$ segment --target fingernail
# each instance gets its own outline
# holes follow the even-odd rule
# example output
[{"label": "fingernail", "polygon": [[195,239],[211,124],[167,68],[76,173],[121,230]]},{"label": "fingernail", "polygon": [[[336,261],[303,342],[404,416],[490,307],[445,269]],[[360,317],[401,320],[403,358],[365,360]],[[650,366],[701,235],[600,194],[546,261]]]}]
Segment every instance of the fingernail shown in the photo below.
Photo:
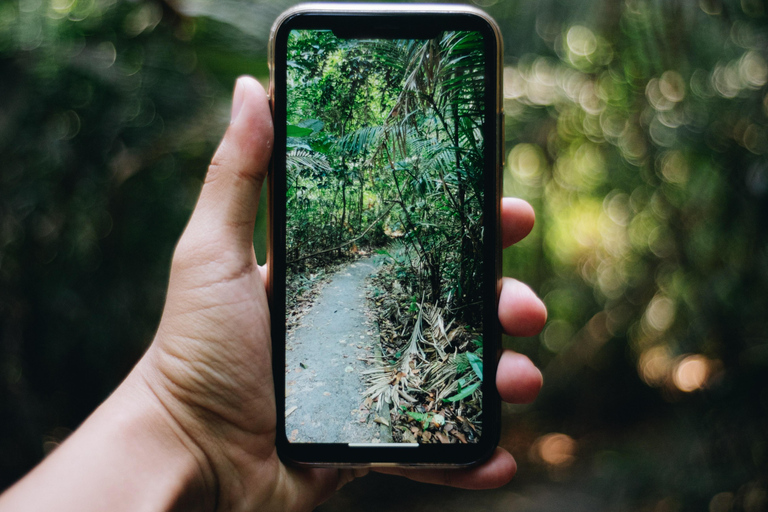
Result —
[{"label": "fingernail", "polygon": [[241,78],[238,78],[236,82],[233,97],[231,113],[230,124],[234,123],[242,107],[244,98],[244,92],[243,87],[241,82]]}]

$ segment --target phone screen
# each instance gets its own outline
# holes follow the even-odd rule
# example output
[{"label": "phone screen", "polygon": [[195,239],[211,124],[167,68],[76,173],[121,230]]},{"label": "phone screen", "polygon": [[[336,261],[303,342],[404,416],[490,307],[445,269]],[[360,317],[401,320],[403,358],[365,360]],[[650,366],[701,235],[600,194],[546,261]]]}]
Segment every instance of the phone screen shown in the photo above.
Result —
[{"label": "phone screen", "polygon": [[325,28],[296,28],[287,33],[284,72],[285,99],[284,128],[281,186],[275,189],[284,203],[282,247],[276,254],[283,264],[283,303],[285,436],[289,444],[317,444],[410,449],[428,445],[471,445],[479,443],[485,431],[484,396],[484,349],[496,350],[495,301],[496,264],[494,254],[495,223],[488,221],[495,177],[493,151],[488,152],[489,117],[487,40],[481,32],[470,30],[439,30],[424,38],[374,37]]}]

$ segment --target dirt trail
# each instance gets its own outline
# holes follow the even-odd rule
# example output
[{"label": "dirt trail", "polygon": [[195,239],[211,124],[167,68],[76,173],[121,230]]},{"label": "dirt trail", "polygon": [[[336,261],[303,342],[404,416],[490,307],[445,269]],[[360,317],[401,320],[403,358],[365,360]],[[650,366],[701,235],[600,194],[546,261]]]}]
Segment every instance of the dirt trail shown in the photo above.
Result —
[{"label": "dirt trail", "polygon": [[296,329],[288,335],[286,358],[286,432],[289,440],[301,442],[346,443],[368,443],[391,442],[388,430],[374,421],[376,413],[361,407],[363,400],[362,393],[365,388],[362,372],[371,367],[364,359],[374,356],[374,344],[378,343],[378,328],[368,313],[365,294],[366,280],[378,267],[379,255],[358,260],[342,268],[322,287],[311,308],[301,319]]}]

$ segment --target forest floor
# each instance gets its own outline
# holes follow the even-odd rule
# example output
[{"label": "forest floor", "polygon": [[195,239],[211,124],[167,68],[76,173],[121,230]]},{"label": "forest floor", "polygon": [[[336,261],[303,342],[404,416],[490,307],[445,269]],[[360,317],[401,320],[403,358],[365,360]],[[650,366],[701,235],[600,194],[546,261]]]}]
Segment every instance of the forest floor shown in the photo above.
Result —
[{"label": "forest floor", "polygon": [[296,319],[297,325],[287,333],[286,369],[286,432],[290,440],[296,442],[353,443],[370,443],[391,442],[388,414],[383,413],[384,419],[365,405],[363,395],[365,387],[363,372],[371,367],[379,337],[377,325],[368,307],[366,296],[367,279],[376,271],[383,257],[375,254],[344,265],[317,287],[312,305]]}]

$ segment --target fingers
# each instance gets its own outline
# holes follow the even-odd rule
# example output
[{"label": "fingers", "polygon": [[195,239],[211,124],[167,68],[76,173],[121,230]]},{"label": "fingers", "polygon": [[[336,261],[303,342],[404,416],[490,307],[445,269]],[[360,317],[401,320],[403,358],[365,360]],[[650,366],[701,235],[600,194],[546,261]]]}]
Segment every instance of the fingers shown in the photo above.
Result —
[{"label": "fingers", "polygon": [[507,277],[503,278],[498,310],[499,320],[505,333],[512,336],[532,336],[538,334],[546,323],[547,312],[543,303],[528,286],[514,279]]},{"label": "fingers", "polygon": [[502,199],[501,212],[502,243],[504,248],[506,248],[522,239],[529,234],[533,227],[535,218],[534,210],[527,202],[521,199],[506,197]]},{"label": "fingers", "polygon": [[499,361],[496,379],[497,388],[501,397],[505,402],[517,404],[531,403],[536,398],[543,384],[542,374],[536,366],[525,356],[505,349]]},{"label": "fingers", "polygon": [[399,475],[416,481],[467,489],[490,489],[499,487],[509,482],[515,474],[517,467],[513,458],[507,451],[497,447],[494,453],[489,460],[476,467],[464,469],[416,469],[394,468],[378,468],[374,470],[381,473]]},{"label": "fingers", "polygon": [[266,93],[260,84],[251,77],[240,77],[237,81],[234,92],[230,124],[212,160],[190,225],[208,230],[226,236],[233,236],[241,248],[251,249],[254,226],[262,184],[267,174],[273,143],[273,125]]},{"label": "fingers", "polygon": [[[515,336],[532,336],[540,332],[546,322],[547,314],[544,304],[528,286],[511,278],[504,278],[499,301],[499,319],[505,333]],[[500,358],[497,375],[497,387],[503,400],[512,403],[528,403],[534,400],[542,385],[542,374],[527,357],[506,350]],[[502,241],[505,248],[519,241],[529,234],[534,224],[535,217],[533,209],[526,201],[514,198],[503,198],[501,211],[502,221]]]}]

